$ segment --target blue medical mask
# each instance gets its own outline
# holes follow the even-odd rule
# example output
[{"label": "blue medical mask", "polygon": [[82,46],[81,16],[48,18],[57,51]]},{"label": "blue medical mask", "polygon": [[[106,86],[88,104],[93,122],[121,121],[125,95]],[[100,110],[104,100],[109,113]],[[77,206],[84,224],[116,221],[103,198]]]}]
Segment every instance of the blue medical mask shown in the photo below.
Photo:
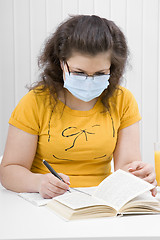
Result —
[{"label": "blue medical mask", "polygon": [[100,96],[103,91],[108,87],[109,83],[110,74],[106,74],[97,76],[91,76],[93,77],[87,76],[75,75],[71,73],[65,72],[64,88],[68,89],[68,91],[72,93],[75,97],[83,101],[88,102],[97,97]]}]

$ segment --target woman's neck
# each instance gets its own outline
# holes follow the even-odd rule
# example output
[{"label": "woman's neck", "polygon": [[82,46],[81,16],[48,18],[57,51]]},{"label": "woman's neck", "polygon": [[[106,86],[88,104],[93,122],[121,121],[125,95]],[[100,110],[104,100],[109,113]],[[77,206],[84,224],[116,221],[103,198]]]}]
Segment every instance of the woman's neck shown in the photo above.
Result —
[{"label": "woman's neck", "polygon": [[[64,103],[66,105],[73,110],[87,111],[93,108],[96,103],[98,99],[98,97],[88,102],[83,101],[73,96],[67,89],[63,89],[63,90],[58,92],[58,99]],[[66,99],[66,104],[65,101],[65,97]]]}]

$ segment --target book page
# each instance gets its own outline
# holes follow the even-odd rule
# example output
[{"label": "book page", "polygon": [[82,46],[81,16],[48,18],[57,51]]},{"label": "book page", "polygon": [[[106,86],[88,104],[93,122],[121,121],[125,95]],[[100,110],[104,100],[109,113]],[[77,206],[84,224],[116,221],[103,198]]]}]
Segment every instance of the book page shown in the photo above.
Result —
[{"label": "book page", "polygon": [[145,192],[134,198],[129,202],[128,203],[128,204],[134,202],[147,202],[158,203],[159,205],[159,202],[156,198],[152,196],[150,191],[146,191],[148,192]]},{"label": "book page", "polygon": [[154,186],[143,180],[131,174],[120,169],[119,169],[101,182],[93,195],[98,198],[103,199],[107,204],[113,206],[118,212],[122,206],[129,201],[139,195],[145,192],[154,188]]},{"label": "book page", "polygon": [[124,205],[120,211],[124,213],[125,212],[131,212],[131,211],[136,213],[137,212],[160,212],[160,203],[156,198],[151,195],[150,191],[146,191],[148,192],[143,193],[129,201],[128,203]]},{"label": "book page", "polygon": [[95,198],[95,197],[84,194],[76,191],[72,191],[71,193],[67,192],[64,194],[56,197],[53,199],[73,209],[75,209],[87,207],[99,205],[106,205],[106,204],[103,200]]}]

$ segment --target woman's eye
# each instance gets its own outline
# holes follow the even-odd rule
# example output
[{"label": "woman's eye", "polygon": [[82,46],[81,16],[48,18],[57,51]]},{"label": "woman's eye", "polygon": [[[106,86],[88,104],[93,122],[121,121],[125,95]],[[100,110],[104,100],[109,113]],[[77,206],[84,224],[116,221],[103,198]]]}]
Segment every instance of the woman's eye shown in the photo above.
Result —
[{"label": "woman's eye", "polygon": [[94,75],[98,76],[105,75],[105,73],[97,73]]},{"label": "woman's eye", "polygon": [[73,72],[73,74],[80,75],[84,75],[82,76],[86,75],[82,72],[75,72],[77,71]]}]

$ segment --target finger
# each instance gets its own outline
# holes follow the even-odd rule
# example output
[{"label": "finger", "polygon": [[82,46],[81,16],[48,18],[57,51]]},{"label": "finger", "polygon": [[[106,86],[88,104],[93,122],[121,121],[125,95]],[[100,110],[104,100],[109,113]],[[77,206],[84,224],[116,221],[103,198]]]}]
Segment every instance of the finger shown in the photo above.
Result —
[{"label": "finger", "polygon": [[157,193],[157,188],[156,190],[157,183],[156,178],[153,183],[151,184],[155,186],[155,188],[151,190],[152,196],[154,196],[155,197]]},{"label": "finger", "polygon": [[156,178],[152,184],[153,185],[156,187],[157,187],[157,183]]},{"label": "finger", "polygon": [[51,199],[51,197],[45,193],[40,195],[45,199]]},{"label": "finger", "polygon": [[157,189],[155,188],[151,190],[152,195],[154,198],[157,194]]},{"label": "finger", "polygon": [[148,176],[145,169],[140,169],[142,170],[136,170],[131,172],[132,174],[140,178],[144,178]]},{"label": "finger", "polygon": [[64,190],[68,190],[69,188],[68,184],[65,183],[56,177],[51,174],[49,177],[49,183],[53,185],[54,186],[58,187]]},{"label": "finger", "polygon": [[129,166],[128,171],[132,172],[133,171],[140,169],[144,167],[144,163],[141,161],[136,161],[132,162]]},{"label": "finger", "polygon": [[154,183],[155,179],[156,176],[154,172],[152,172],[152,173],[148,175],[148,176],[144,178],[144,180],[152,184]]},{"label": "finger", "polygon": [[[60,193],[61,192],[56,192],[52,191],[49,189],[46,190],[47,195],[48,195],[52,198],[53,198],[60,195],[64,194],[65,191],[64,191]],[[56,190],[55,189],[55,191],[56,191]]]},{"label": "finger", "polygon": [[143,164],[145,165],[141,164],[143,165],[139,166],[139,168],[137,168],[137,170],[131,172],[136,176],[142,178],[144,178],[148,176],[154,172],[152,166],[149,164]]},{"label": "finger", "polygon": [[65,190],[59,187],[52,184],[49,184],[47,188],[48,190],[52,192],[60,195],[66,192],[68,190]]},{"label": "finger", "polygon": [[70,179],[68,178],[70,177],[62,173],[59,173],[60,177],[64,180],[65,184],[66,182],[69,186],[70,184],[70,180],[69,182]]}]

